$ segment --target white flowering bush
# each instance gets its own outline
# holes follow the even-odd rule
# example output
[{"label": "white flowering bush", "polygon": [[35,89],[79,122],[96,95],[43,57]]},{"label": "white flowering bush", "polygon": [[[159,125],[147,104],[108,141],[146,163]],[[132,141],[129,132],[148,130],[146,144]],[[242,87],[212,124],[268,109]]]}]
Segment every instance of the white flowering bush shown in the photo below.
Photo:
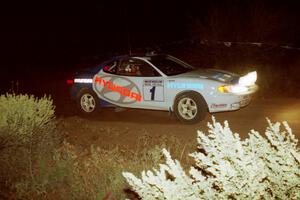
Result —
[{"label": "white flowering bush", "polygon": [[133,190],[143,199],[150,200],[155,199],[182,200],[207,199],[300,199],[300,153],[297,145],[298,141],[293,134],[287,123],[283,122],[285,130],[280,129],[281,123],[272,124],[268,119],[269,126],[266,130],[265,137],[261,136],[258,132],[252,130],[249,135],[245,140],[241,140],[238,134],[231,131],[227,121],[222,125],[213,118],[213,122],[208,124],[209,130],[208,135],[198,130],[198,151],[191,154],[195,161],[195,165],[190,168],[189,173],[185,172],[178,161],[172,159],[168,151],[164,149],[162,150],[166,160],[166,164],[160,164],[160,168],[152,171],[143,171],[140,179],[128,172],[123,172],[123,175]]}]

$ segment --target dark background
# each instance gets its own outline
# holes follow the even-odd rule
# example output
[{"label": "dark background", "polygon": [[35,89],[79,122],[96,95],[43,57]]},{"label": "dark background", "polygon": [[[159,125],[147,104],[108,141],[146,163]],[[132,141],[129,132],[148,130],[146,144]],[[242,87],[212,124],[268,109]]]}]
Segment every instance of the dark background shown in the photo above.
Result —
[{"label": "dark background", "polygon": [[[40,95],[44,93],[55,95],[55,91],[65,87],[65,80],[72,77],[73,72],[96,64],[114,55],[125,54],[131,52],[145,52],[149,50],[156,50],[173,54],[199,67],[217,67],[241,73],[254,69],[259,72],[260,86],[264,92],[272,90],[274,94],[279,93],[289,95],[299,94],[298,78],[300,61],[299,53],[300,49],[300,8],[297,1],[231,0],[218,1],[214,0],[170,2],[142,1],[135,2],[115,1],[108,3],[82,3],[71,2],[67,3],[41,2],[16,2],[1,5],[0,58],[1,75],[0,88],[1,93],[16,89],[16,82],[18,82],[18,92]],[[223,44],[227,41],[231,42],[229,46]]]}]

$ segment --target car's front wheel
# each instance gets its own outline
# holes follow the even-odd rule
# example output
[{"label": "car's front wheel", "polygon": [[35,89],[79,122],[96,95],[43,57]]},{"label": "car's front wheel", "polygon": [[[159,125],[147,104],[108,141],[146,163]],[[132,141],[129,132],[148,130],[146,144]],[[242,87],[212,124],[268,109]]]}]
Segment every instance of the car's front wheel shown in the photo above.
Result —
[{"label": "car's front wheel", "polygon": [[176,116],[181,122],[188,124],[193,124],[198,122],[204,119],[207,113],[207,105],[205,101],[201,95],[194,92],[186,92],[177,97],[174,103],[174,105],[173,109]]},{"label": "car's front wheel", "polygon": [[99,111],[100,105],[98,99],[95,93],[92,91],[88,89],[85,89],[81,90],[78,96],[77,103],[79,109],[82,114],[87,115],[91,115],[97,113],[98,109]]}]

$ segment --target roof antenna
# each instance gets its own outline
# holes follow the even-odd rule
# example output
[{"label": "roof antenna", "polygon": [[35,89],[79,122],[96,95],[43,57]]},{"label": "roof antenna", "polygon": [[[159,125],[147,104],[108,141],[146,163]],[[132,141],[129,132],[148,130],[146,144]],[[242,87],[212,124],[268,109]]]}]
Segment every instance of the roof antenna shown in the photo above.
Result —
[{"label": "roof antenna", "polygon": [[129,26],[128,21],[128,17],[126,13],[127,13],[127,7],[125,4],[124,9],[126,9],[122,11],[125,11],[124,16],[125,14],[125,18],[126,22],[125,20],[126,27],[127,41],[128,48],[130,57],[132,53],[131,49],[130,34]]}]

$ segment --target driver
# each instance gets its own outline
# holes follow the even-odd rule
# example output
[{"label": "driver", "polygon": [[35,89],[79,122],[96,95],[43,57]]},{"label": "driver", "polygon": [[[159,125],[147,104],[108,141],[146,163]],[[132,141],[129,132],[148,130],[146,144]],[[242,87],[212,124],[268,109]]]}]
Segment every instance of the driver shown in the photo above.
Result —
[{"label": "driver", "polygon": [[135,64],[132,64],[130,67],[130,71],[131,75],[133,75],[140,76],[141,74],[139,66]]}]

